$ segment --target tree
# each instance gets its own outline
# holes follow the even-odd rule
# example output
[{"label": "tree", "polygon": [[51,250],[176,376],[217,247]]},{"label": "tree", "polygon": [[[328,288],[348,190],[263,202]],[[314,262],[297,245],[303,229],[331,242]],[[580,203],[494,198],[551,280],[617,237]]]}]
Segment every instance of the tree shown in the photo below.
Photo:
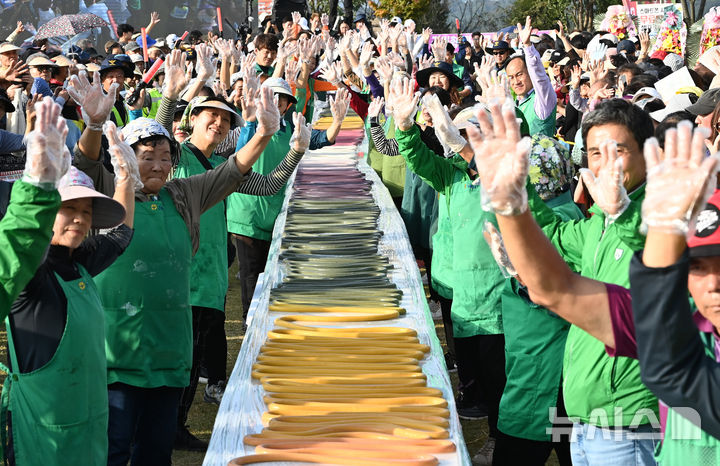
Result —
[{"label": "tree", "polygon": [[485,32],[497,31],[506,25],[506,12],[501,3],[484,0],[461,0],[454,4],[454,8],[451,12],[460,22],[462,32],[472,32],[476,31]]},{"label": "tree", "polygon": [[517,0],[510,9],[509,18],[510,24],[523,23],[527,15],[532,16],[533,26],[539,29],[555,29],[557,20],[562,20],[570,28],[574,27],[581,30],[589,31],[593,30],[593,20],[599,14],[604,14],[609,5],[618,4],[618,0]]},{"label": "tree", "polygon": [[353,1],[351,0],[343,0],[344,16],[346,21],[350,22],[355,18],[351,17],[353,16]]},{"label": "tree", "polygon": [[695,22],[696,22],[700,19],[705,12],[706,0],[701,0],[697,1],[693,0],[681,0],[683,13],[683,19],[689,29]]},{"label": "tree", "polygon": [[375,0],[370,3],[375,11],[375,15],[382,18],[389,18],[394,16],[398,16],[402,18],[421,18],[428,9],[432,0]]},{"label": "tree", "polygon": [[419,17],[413,18],[416,21],[418,34],[423,28],[429,27],[438,33],[444,32],[450,30],[449,17],[449,6],[447,0],[435,0],[430,2],[424,14]]}]

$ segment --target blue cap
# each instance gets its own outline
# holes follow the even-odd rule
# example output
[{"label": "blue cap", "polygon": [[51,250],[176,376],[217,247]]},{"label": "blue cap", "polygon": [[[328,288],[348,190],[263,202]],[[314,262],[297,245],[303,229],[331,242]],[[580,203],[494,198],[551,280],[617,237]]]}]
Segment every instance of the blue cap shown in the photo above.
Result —
[{"label": "blue cap", "polygon": [[[156,42],[156,41],[148,36],[147,37],[147,46],[148,48],[153,46]],[[142,36],[138,36],[140,37],[137,37],[136,42],[141,48],[142,46]]]}]

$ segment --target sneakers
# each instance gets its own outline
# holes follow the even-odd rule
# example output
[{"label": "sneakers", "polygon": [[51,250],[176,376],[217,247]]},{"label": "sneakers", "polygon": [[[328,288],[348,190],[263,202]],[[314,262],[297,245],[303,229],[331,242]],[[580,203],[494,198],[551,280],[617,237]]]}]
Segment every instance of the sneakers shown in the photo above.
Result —
[{"label": "sneakers", "polygon": [[477,420],[487,418],[488,415],[487,408],[484,404],[475,402],[469,400],[465,400],[461,392],[456,399],[456,404],[458,416],[462,419],[467,420]]},{"label": "sneakers", "polygon": [[454,357],[448,352],[447,351],[444,355],[444,357],[445,361],[448,372],[457,372],[457,367],[455,363]]},{"label": "sneakers", "polygon": [[206,451],[208,447],[208,443],[197,438],[188,430],[188,426],[183,426],[178,428],[174,444],[174,450],[196,451],[201,452]]},{"label": "sneakers", "polygon": [[495,445],[495,438],[489,437],[488,438],[485,444],[472,459],[473,465],[486,466],[492,465],[493,461],[493,457]]},{"label": "sneakers", "polygon": [[214,403],[220,405],[225,389],[225,381],[219,381],[217,384],[207,385],[205,389],[203,398],[205,402]]},{"label": "sneakers", "polygon": [[204,366],[200,366],[198,372],[199,377],[198,378],[198,382],[202,384],[207,384],[208,382],[208,374],[207,370]]}]

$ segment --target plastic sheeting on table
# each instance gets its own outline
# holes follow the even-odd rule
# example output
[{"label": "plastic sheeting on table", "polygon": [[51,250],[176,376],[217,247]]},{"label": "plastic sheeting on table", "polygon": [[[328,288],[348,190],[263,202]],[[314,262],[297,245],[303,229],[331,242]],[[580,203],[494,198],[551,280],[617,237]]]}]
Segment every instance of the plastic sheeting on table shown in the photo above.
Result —
[{"label": "plastic sheeting on table", "polygon": [[[458,450],[453,454],[435,455],[442,465],[469,465],[470,461],[457,414],[450,380],[446,369],[443,352],[436,334],[418,269],[403,222],[388,192],[375,172],[365,161],[357,158],[357,148],[353,146],[334,146],[307,153],[299,167],[323,159],[329,162],[333,160],[357,160],[357,169],[373,182],[372,195],[381,211],[378,221],[378,230],[384,233],[379,245],[380,253],[388,257],[394,268],[390,279],[404,293],[400,306],[406,309],[405,315],[391,321],[393,326],[401,326],[416,329],[420,342],[431,347],[431,351],[420,364],[427,378],[427,386],[441,389],[451,414],[449,433]],[[283,281],[284,269],[279,257],[280,247],[295,176],[294,173],[287,186],[284,204],[276,222],[265,272],[259,277],[248,314],[248,329],[217,414],[209,447],[204,460],[203,466],[225,466],[233,458],[254,453],[254,446],[243,445],[243,438],[249,434],[259,433],[263,428],[261,417],[267,408],[263,400],[265,392],[260,382],[252,379],[251,370],[269,331],[273,328],[275,319],[283,313],[267,312],[271,290]],[[377,323],[364,321],[364,325],[388,325],[388,320]]]}]

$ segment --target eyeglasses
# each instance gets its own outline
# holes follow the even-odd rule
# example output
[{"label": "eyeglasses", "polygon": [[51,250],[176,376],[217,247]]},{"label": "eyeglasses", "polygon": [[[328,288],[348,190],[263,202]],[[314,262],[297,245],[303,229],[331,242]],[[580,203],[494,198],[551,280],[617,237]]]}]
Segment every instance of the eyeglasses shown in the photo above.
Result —
[{"label": "eyeglasses", "polygon": [[53,67],[49,66],[35,66],[34,68],[39,72],[44,73],[48,72],[52,72]]},{"label": "eyeglasses", "polygon": [[497,50],[492,52],[493,55],[503,55],[509,52],[506,51],[504,50]]}]

